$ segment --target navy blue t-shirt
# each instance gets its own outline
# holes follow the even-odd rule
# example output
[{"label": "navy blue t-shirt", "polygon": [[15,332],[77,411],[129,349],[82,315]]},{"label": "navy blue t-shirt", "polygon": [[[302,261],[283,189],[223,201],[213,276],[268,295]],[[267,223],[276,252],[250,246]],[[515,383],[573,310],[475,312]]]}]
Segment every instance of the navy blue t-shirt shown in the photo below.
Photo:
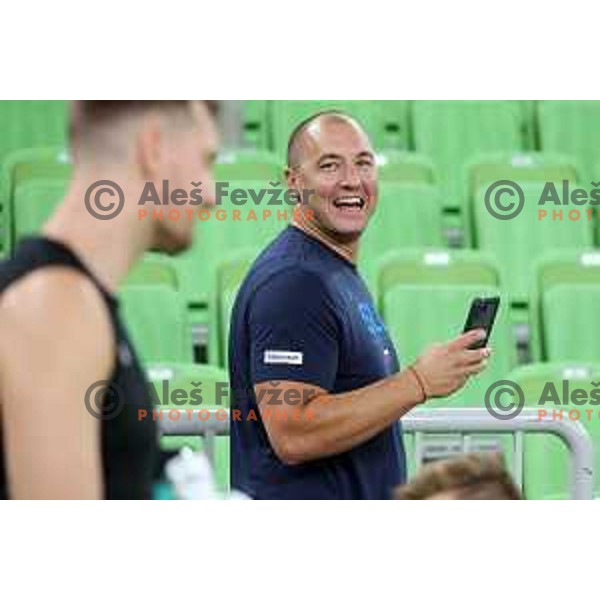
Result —
[{"label": "navy blue t-shirt", "polygon": [[[318,386],[335,395],[367,386],[398,371],[399,365],[393,345],[374,307],[372,299],[354,265],[321,242],[293,226],[288,226],[256,260],[240,289],[232,313],[229,348],[230,382],[232,390],[231,440],[232,486],[257,499],[388,499],[393,488],[405,480],[405,461],[400,424],[396,423],[364,443],[340,454],[295,465],[285,465],[277,456],[270,445],[253,390],[254,384],[274,380],[298,381]],[[266,393],[261,402],[268,402],[273,416],[283,397]],[[291,404],[300,399],[288,398]]]}]

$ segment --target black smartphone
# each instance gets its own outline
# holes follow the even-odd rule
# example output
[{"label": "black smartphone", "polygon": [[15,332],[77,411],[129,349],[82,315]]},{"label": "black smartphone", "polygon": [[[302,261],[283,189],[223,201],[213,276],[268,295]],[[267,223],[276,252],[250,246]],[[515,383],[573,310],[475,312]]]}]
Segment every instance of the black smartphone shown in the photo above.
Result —
[{"label": "black smartphone", "polygon": [[473,300],[468,314],[463,333],[467,332],[474,329],[484,329],[486,332],[486,338],[470,346],[470,349],[477,349],[485,347],[489,340],[498,309],[500,303],[500,299],[497,295],[496,297],[476,298]]}]

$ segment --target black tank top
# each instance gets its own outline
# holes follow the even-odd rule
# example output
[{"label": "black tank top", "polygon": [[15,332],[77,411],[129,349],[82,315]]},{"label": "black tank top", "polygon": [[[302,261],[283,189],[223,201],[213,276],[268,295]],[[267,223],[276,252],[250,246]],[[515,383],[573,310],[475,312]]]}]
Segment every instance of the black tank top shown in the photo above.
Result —
[{"label": "black tank top", "polygon": [[[0,264],[0,295],[16,281],[37,269],[56,265],[69,267],[84,273],[95,284],[106,303],[112,324],[116,342],[114,370],[109,379],[112,388],[116,393],[102,397],[101,390],[91,394],[86,404],[88,411],[99,415],[101,431],[101,454],[105,497],[111,499],[150,499],[152,495],[152,484],[158,459],[158,437],[156,424],[152,418],[152,408],[151,397],[144,373],[118,313],[118,300],[108,292],[69,248],[61,243],[40,237],[32,237],[24,240],[17,248],[13,259]],[[6,478],[1,413],[0,414],[0,498],[10,498],[10,492]],[[140,418],[138,409],[147,410],[147,418]],[[97,398],[106,400],[97,405]]]}]

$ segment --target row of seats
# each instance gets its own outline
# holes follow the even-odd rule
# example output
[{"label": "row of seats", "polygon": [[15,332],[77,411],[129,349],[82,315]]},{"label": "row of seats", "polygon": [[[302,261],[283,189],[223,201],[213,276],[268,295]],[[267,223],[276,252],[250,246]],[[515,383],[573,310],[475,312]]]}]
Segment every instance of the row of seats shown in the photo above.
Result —
[{"label": "row of seats", "polygon": [[[495,349],[494,359],[486,374],[461,393],[461,400],[469,406],[490,383],[502,377],[520,362],[516,354],[515,315],[510,309],[509,296],[503,287],[501,270],[491,256],[472,250],[414,250],[390,252],[382,260],[376,277],[374,293],[379,310],[397,346],[401,359],[405,362],[414,360],[425,346],[435,341],[449,339],[459,334],[472,297],[500,295],[502,304],[492,341]],[[596,308],[600,299],[600,251],[554,250],[537,262],[529,289],[527,318],[532,358],[538,361],[595,360],[600,353],[600,328]],[[192,320],[177,286],[168,284],[177,280],[177,274],[165,257],[151,257],[143,262],[132,274],[121,292],[122,304],[127,321],[146,361],[193,361]],[[226,365],[229,318],[238,288],[253,258],[254,252],[234,254],[219,265],[217,272],[217,287],[207,320],[210,329],[209,358],[213,364]]]},{"label": "row of seats", "polygon": [[[591,248],[600,241],[600,214],[597,207],[591,207],[591,215],[585,206],[577,207],[578,221],[571,218],[572,205],[543,204],[548,216],[538,220],[539,202],[543,187],[541,176],[553,174],[557,189],[562,195],[562,177],[569,173],[569,167],[540,159],[526,167],[504,162],[499,158],[482,162],[470,174],[466,187],[473,190],[469,205],[469,236],[473,247],[494,254],[502,271],[503,287],[508,290],[514,302],[526,303],[532,262],[550,248]],[[440,247],[445,245],[441,188],[434,183],[420,180],[411,181],[393,177],[394,169],[390,166],[389,177],[381,182],[378,208],[363,239],[360,260],[368,281],[372,282],[378,259],[385,251],[411,247]],[[198,223],[197,239],[192,249],[176,261],[182,294],[190,305],[206,305],[214,288],[216,263],[224,251],[263,246],[289,223],[292,209],[288,206],[276,207],[265,206],[256,207],[249,203],[242,207],[235,207],[226,198],[221,206],[226,212],[220,221],[214,213],[206,222]],[[23,236],[38,230],[64,194],[69,165],[55,153],[46,161],[36,153],[35,158],[15,159],[12,168],[5,168],[4,185],[0,186],[0,222],[5,248],[10,248]],[[523,212],[513,219],[500,220],[491,215],[485,202],[486,188],[490,179],[510,175],[511,171],[522,173],[519,180],[525,202]],[[257,190],[265,185],[259,181],[234,180],[230,187]],[[241,221],[232,220],[232,209],[241,210]],[[256,209],[257,220],[246,220],[252,208]],[[286,209],[286,220],[277,217],[277,211]],[[555,210],[563,212],[560,219],[552,217]],[[264,209],[271,211],[271,215],[263,219]],[[572,192],[576,184],[568,180]],[[230,170],[233,163],[224,163]]]},{"label": "row of seats", "polygon": [[[592,187],[583,185],[576,166],[567,158],[556,155],[534,154],[503,154],[480,156],[463,171],[462,195],[465,199],[460,216],[453,215],[446,210],[447,196],[430,161],[418,155],[394,152],[380,156],[380,198],[379,209],[366,240],[364,252],[366,256],[379,254],[382,248],[433,245],[455,245],[448,234],[453,227],[459,229],[465,245],[485,248],[488,244],[490,226],[501,235],[511,226],[529,225],[536,215],[543,182],[553,182],[562,199],[562,183],[567,180],[570,194],[580,185],[589,194]],[[17,152],[6,160],[0,173],[0,255],[6,254],[21,235],[36,228],[38,222],[46,216],[65,189],[72,168],[68,156],[62,149],[36,149]],[[223,154],[216,168],[216,180],[230,182],[229,191],[238,188],[258,189],[268,187],[270,181],[281,181],[281,165],[274,156],[266,152],[258,153],[240,151]],[[530,211],[514,222],[494,223],[485,207],[486,192],[491,183],[509,179],[523,188]],[[267,224],[234,224],[236,246],[253,245],[264,240],[267,233],[278,231],[283,224],[272,218]],[[559,224],[560,230],[578,228],[583,232],[577,244],[590,245],[596,239],[600,245],[600,220],[597,206],[589,206],[597,215],[590,219],[582,206],[580,223],[573,226]],[[228,248],[230,241],[217,236],[210,239],[210,245],[223,243]],[[564,221],[568,220],[568,210],[575,207],[562,205]],[[259,209],[272,209],[273,214],[279,208],[263,205]],[[536,229],[551,227],[537,222]],[[558,208],[553,204],[545,204],[544,208]],[[227,224],[219,224],[219,230],[227,229]],[[231,208],[225,199],[223,206]]]},{"label": "row of seats", "polygon": [[[281,164],[284,160],[288,137],[295,126],[303,119],[319,110],[330,108],[341,108],[361,119],[372,136],[376,150],[410,150],[428,158],[438,174],[445,205],[450,209],[460,210],[464,202],[462,173],[466,165],[479,155],[501,152],[516,153],[535,150],[569,157],[578,166],[581,181],[587,184],[597,179],[600,156],[595,144],[600,120],[600,102],[595,101],[249,101],[244,103],[243,129],[246,143],[260,150],[273,150]],[[0,130],[3,134],[0,144],[0,164],[11,151],[39,146],[64,145],[68,111],[65,101],[5,101],[0,104]],[[257,172],[253,169],[245,178],[257,178]]]},{"label": "row of seats", "polygon": [[375,147],[382,150],[390,148],[416,151],[429,157],[439,171],[449,206],[459,206],[462,185],[461,174],[464,165],[478,154],[498,152],[517,152],[527,150],[538,150],[571,156],[581,168],[583,180],[588,182],[598,179],[597,170],[600,154],[597,149],[596,141],[600,122],[600,102],[594,101],[252,101],[245,104],[245,130],[246,142],[260,148],[271,149],[283,157],[291,130],[303,119],[319,110],[336,108],[344,110],[360,119],[371,134]]}]

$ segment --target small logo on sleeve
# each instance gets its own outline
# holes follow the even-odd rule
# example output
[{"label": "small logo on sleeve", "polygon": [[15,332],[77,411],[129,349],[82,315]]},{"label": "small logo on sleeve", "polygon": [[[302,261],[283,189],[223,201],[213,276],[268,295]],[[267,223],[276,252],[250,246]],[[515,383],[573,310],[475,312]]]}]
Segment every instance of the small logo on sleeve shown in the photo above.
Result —
[{"label": "small logo on sleeve", "polygon": [[303,365],[303,353],[301,352],[284,351],[276,350],[266,350],[264,353],[264,364],[276,364],[299,365]]}]

